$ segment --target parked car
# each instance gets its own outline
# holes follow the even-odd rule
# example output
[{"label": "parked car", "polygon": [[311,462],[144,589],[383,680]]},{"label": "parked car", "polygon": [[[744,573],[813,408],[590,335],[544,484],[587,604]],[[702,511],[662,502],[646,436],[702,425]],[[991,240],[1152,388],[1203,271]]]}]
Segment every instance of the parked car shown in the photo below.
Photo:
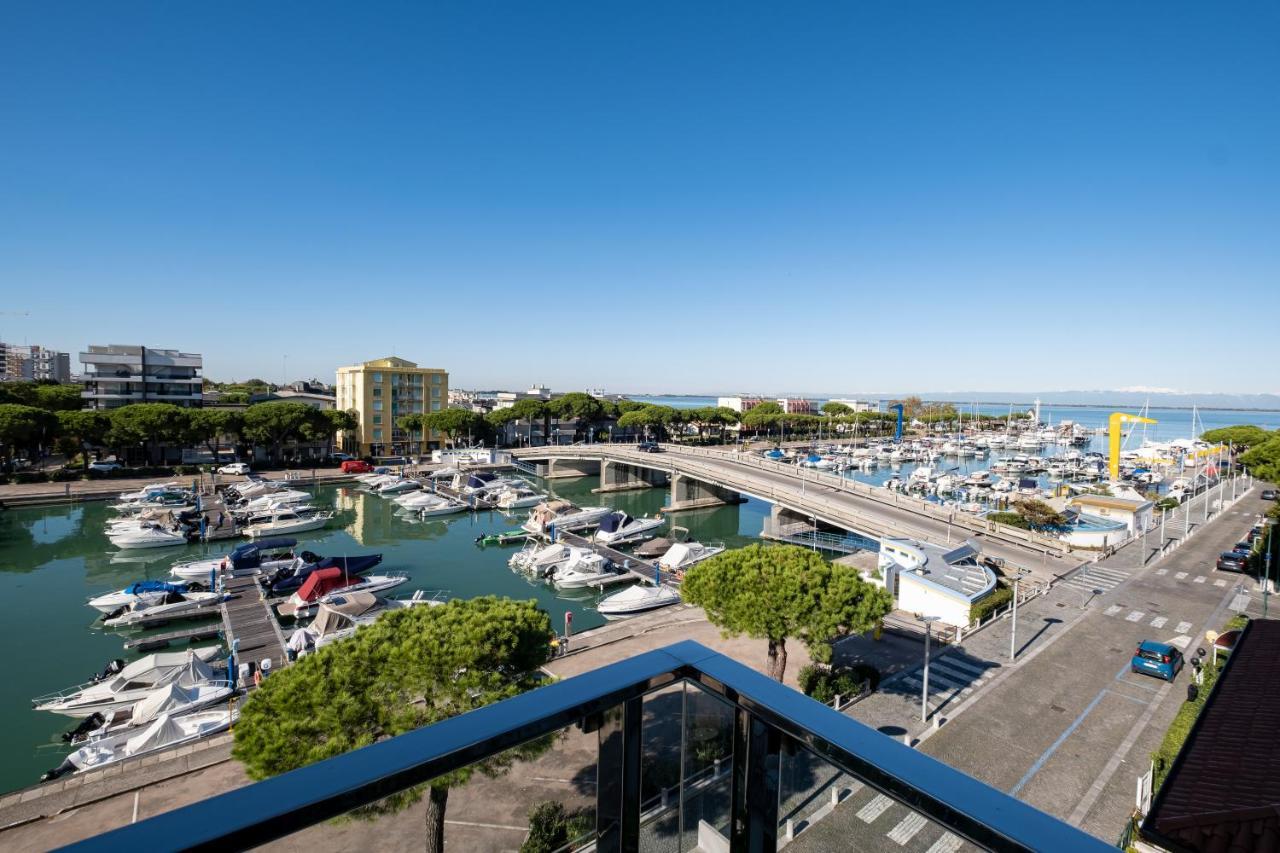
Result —
[{"label": "parked car", "polygon": [[1173,645],[1151,641],[1142,641],[1138,646],[1131,660],[1131,672],[1150,675],[1172,682],[1185,663],[1180,650]]},{"label": "parked car", "polygon": [[1216,561],[1216,568],[1221,571],[1240,572],[1246,572],[1248,569],[1248,556],[1234,551],[1223,552]]},{"label": "parked car", "polygon": [[331,454],[331,459],[339,463],[353,460],[355,458],[349,454],[341,452],[335,452]]},{"label": "parked car", "polygon": [[347,474],[354,474],[369,473],[373,471],[373,466],[363,460],[355,459],[344,461],[341,466],[341,472]]},{"label": "parked car", "polygon": [[1234,552],[1240,553],[1246,556],[1252,553],[1252,540],[1248,540],[1246,541],[1241,541],[1236,543],[1231,550]]},{"label": "parked car", "polygon": [[250,473],[250,467],[247,463],[241,462],[237,462],[224,465],[216,469],[216,472],[220,474],[237,475],[245,475]]},{"label": "parked car", "polygon": [[117,462],[111,461],[95,461],[88,464],[88,470],[105,473],[108,473],[120,470],[123,466]]},{"label": "parked car", "polygon": [[1272,489],[1266,489],[1261,492],[1261,496],[1263,500],[1276,501],[1278,498],[1278,494],[1276,490]]},{"label": "parked car", "polygon": [[657,442],[647,441],[637,443],[637,450],[641,452],[652,453],[659,453],[663,450]]}]

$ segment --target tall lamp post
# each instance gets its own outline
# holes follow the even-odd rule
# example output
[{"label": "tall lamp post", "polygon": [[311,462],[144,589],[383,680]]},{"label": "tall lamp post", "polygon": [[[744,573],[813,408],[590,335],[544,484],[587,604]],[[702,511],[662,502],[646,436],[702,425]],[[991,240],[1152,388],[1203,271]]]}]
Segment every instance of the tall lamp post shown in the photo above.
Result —
[{"label": "tall lamp post", "polygon": [[1017,614],[1019,586],[1020,581],[1027,573],[1026,571],[1019,569],[1013,580],[1013,598],[1011,620],[1010,660],[1013,661],[1016,657],[1016,642]]},{"label": "tall lamp post", "polygon": [[930,653],[931,624],[940,617],[934,616],[922,616],[918,617],[925,625],[925,638],[924,661],[921,706],[921,721],[926,722],[928,718],[928,706],[927,701],[928,693]]}]

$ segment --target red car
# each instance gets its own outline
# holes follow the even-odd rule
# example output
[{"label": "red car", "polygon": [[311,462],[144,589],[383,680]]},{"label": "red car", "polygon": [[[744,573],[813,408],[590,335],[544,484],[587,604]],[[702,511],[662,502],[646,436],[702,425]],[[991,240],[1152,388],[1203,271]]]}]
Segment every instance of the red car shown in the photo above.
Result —
[{"label": "red car", "polygon": [[373,466],[364,460],[348,460],[341,464],[341,473],[354,474],[368,473],[373,471]]}]

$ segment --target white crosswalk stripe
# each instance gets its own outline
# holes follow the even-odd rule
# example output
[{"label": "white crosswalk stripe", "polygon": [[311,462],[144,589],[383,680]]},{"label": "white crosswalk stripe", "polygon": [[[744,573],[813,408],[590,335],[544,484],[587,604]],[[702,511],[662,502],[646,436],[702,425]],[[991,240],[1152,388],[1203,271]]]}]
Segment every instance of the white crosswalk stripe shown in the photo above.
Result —
[{"label": "white crosswalk stripe", "polygon": [[1121,606],[1117,605],[1111,605],[1104,611],[1105,615],[1112,616],[1116,615],[1122,610]]},{"label": "white crosswalk stripe", "polygon": [[906,845],[927,823],[927,819],[919,813],[913,812],[905,817],[895,828],[888,833],[888,838],[900,845]]},{"label": "white crosswalk stripe", "polygon": [[953,655],[944,658],[938,661],[953,669],[968,673],[971,678],[983,678],[989,674],[990,669],[961,659]]},{"label": "white crosswalk stripe", "polygon": [[1167,617],[1162,616],[1153,618],[1150,623],[1151,627],[1158,629],[1163,627],[1167,621]]},{"label": "white crosswalk stripe", "polygon": [[1217,579],[1213,582],[1215,587],[1224,587],[1227,585],[1227,581],[1224,579]]},{"label": "white crosswalk stripe", "polygon": [[1193,582],[1199,584],[1205,583],[1207,579],[1206,576],[1197,576]]},{"label": "white crosswalk stripe", "polygon": [[1090,592],[1097,588],[1108,592],[1129,578],[1129,573],[1118,570],[1095,566],[1090,566],[1063,583],[1064,585]]},{"label": "white crosswalk stripe", "polygon": [[857,813],[857,817],[867,823],[871,823],[875,820],[892,804],[892,801],[887,795],[879,794],[870,801]]},{"label": "white crosswalk stripe", "polygon": [[1188,574],[1187,572],[1179,572],[1175,574],[1175,580],[1182,580],[1186,578]]},{"label": "white crosswalk stripe", "polygon": [[962,847],[963,841],[960,837],[946,831],[928,850],[927,853],[954,853]]},{"label": "white crosswalk stripe", "polygon": [[1126,621],[1133,622],[1137,622],[1141,620],[1144,615],[1145,615],[1143,611],[1135,611],[1130,612],[1128,616],[1126,616]]},{"label": "white crosswalk stripe", "polygon": [[1181,635],[1170,641],[1172,645],[1174,645],[1181,649],[1185,650],[1190,643],[1191,639],[1189,636]]},{"label": "white crosswalk stripe", "polygon": [[1156,575],[1163,576],[1167,574],[1168,570],[1164,568],[1156,570]]},{"label": "white crosswalk stripe", "polygon": [[1190,622],[1179,622],[1175,629],[1175,633],[1180,634],[1185,634],[1189,632],[1192,626]]}]

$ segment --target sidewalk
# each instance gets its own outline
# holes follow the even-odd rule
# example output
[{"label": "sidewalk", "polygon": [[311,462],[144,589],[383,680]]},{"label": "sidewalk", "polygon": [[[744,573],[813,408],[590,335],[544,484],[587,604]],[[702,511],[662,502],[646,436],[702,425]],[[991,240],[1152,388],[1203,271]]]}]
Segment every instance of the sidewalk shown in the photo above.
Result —
[{"label": "sidewalk", "polygon": [[[128,491],[136,491],[147,485],[162,482],[176,482],[184,484],[211,481],[208,476],[171,474],[136,477],[117,477],[49,483],[0,484],[0,505],[11,507],[37,503],[108,499]],[[352,479],[352,475],[342,473],[339,469],[284,469],[256,472],[266,480],[291,480],[303,484],[340,482]],[[241,482],[248,478],[236,475],[218,475],[217,484],[223,485]]]}]

